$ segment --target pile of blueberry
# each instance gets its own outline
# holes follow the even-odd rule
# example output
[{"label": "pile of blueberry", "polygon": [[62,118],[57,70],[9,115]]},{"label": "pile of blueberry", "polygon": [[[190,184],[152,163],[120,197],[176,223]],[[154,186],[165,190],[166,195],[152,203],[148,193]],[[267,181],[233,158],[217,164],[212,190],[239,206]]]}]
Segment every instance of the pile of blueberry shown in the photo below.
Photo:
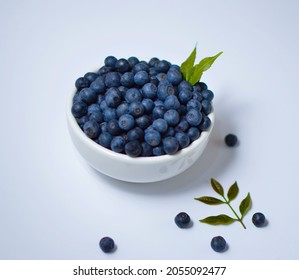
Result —
[{"label": "pile of blueberry", "polygon": [[96,72],[89,72],[76,80],[75,84],[77,91],[73,98],[72,113],[79,125],[86,135],[100,145],[115,152],[127,154],[132,157],[144,156],[158,156],[166,154],[174,154],[179,150],[189,146],[191,142],[199,138],[202,131],[209,129],[211,122],[208,116],[212,109],[213,92],[207,88],[206,83],[200,82],[193,86],[183,78],[179,66],[157,58],[153,58],[148,61],[141,61],[135,57],[117,59],[112,56],[107,56],[104,61],[105,65]]}]

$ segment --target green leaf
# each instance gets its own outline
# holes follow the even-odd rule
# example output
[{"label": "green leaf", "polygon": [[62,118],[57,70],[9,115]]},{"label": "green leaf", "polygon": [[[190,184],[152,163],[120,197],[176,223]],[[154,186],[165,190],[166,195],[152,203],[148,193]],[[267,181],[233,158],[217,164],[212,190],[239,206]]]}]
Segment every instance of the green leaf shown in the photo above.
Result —
[{"label": "green leaf", "polygon": [[196,47],[197,47],[196,45],[194,49],[191,53],[187,59],[181,64],[180,69],[185,79],[187,80],[191,77],[188,77],[191,75],[193,68],[196,56]]},{"label": "green leaf", "polygon": [[195,198],[195,200],[197,200],[206,204],[211,205],[217,205],[225,203],[225,202],[219,199],[213,197],[207,196],[202,196],[204,197]]},{"label": "green leaf", "polygon": [[226,215],[222,214],[221,215],[215,216],[210,216],[204,219],[200,220],[200,222],[212,225],[227,225],[232,223],[236,221],[236,219],[234,219]]},{"label": "green leaf", "polygon": [[212,178],[211,179],[211,185],[215,192],[222,196],[223,198],[224,194],[224,191],[222,186],[219,182]]},{"label": "green leaf", "polygon": [[241,215],[241,219],[243,218],[250,209],[252,204],[250,194],[249,192],[245,199],[242,200],[240,204],[239,208]]},{"label": "green leaf", "polygon": [[229,202],[236,198],[238,194],[239,190],[237,183],[236,181],[229,189],[227,195]]},{"label": "green leaf", "polygon": [[196,84],[201,78],[202,75],[204,71],[208,70],[211,67],[214,62],[223,52],[219,52],[218,54],[212,57],[207,57],[201,60],[198,64],[194,66],[194,69],[191,76],[188,80],[192,85]]}]

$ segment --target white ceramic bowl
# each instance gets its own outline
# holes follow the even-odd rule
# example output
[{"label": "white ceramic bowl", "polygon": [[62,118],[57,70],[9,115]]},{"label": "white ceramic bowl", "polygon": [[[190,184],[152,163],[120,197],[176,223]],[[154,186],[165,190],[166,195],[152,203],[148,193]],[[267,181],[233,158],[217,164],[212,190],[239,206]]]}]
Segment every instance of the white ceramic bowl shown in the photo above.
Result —
[{"label": "white ceramic bowl", "polygon": [[117,153],[103,147],[93,141],[86,136],[77,123],[71,112],[72,102],[74,94],[72,92],[67,101],[67,120],[69,132],[72,140],[79,153],[93,168],[106,175],[119,180],[138,183],[145,183],[161,181],[175,176],[181,173],[194,164],[203,152],[208,142],[215,121],[214,110],[208,115],[211,120],[211,125],[209,130],[202,132],[200,137],[189,145],[188,147],[179,151],[174,155],[167,155],[147,157],[141,157],[133,158],[126,155]]}]

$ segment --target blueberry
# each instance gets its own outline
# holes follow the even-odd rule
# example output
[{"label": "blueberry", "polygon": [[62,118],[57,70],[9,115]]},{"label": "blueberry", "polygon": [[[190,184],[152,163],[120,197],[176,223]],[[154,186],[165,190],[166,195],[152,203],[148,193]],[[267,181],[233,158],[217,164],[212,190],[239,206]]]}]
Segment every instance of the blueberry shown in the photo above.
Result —
[{"label": "blueberry", "polygon": [[85,74],[84,77],[85,78],[90,82],[88,83],[91,83],[96,80],[99,76],[99,74],[93,72],[89,72]]},{"label": "blueberry", "polygon": [[151,119],[149,115],[143,115],[140,117],[135,119],[136,125],[142,129],[146,129],[151,123]]},{"label": "blueberry", "polygon": [[80,90],[89,86],[90,84],[89,80],[88,79],[84,77],[81,77],[77,79],[75,83],[76,88],[80,91]]},{"label": "blueberry", "polygon": [[106,66],[110,67],[115,68],[115,67],[117,60],[114,56],[109,56],[105,58],[104,62],[105,66]]},{"label": "blueberry", "polygon": [[212,91],[207,89],[205,91],[204,89],[201,93],[204,99],[209,100],[207,101],[212,101],[212,100],[214,97],[214,95]]},{"label": "blueberry", "polygon": [[83,127],[84,132],[89,138],[94,139],[98,137],[100,133],[100,128],[99,124],[95,121],[91,120],[86,122]]},{"label": "blueberry", "polygon": [[192,99],[188,101],[186,106],[187,110],[188,111],[192,109],[198,109],[196,110],[200,111],[202,107],[201,103],[197,100],[196,99]]},{"label": "blueberry", "polygon": [[198,110],[194,109],[190,109],[187,113],[186,116],[186,120],[189,124],[191,126],[197,126],[201,123],[202,119],[202,115]]},{"label": "blueberry", "polygon": [[76,92],[72,99],[72,101],[73,103],[80,102],[82,101],[81,96],[79,93],[80,92]]},{"label": "blueberry", "polygon": [[180,106],[181,105],[178,99],[175,95],[169,95],[171,96],[167,96],[164,102],[164,105],[166,110],[173,109],[178,109]]},{"label": "blueberry", "polygon": [[121,102],[121,95],[118,89],[113,87],[114,88],[110,88],[106,93],[105,98],[106,103],[108,107],[116,108]]},{"label": "blueberry", "polygon": [[154,156],[158,156],[165,155],[165,152],[162,146],[160,145],[161,146],[153,147],[152,152]]},{"label": "blueberry", "polygon": [[200,133],[201,133],[197,127],[190,127],[187,132],[187,134],[189,137],[191,141],[192,142],[196,140],[200,137]]},{"label": "blueberry", "polygon": [[192,97],[192,98],[200,102],[203,100],[203,97],[201,92],[194,92],[193,90]]},{"label": "blueberry", "polygon": [[211,246],[214,251],[219,252],[223,252],[226,248],[226,243],[225,239],[221,236],[215,236],[217,237],[213,237],[211,241]]},{"label": "blueberry", "polygon": [[179,113],[175,110],[173,109],[169,109],[171,110],[167,110],[164,115],[164,118],[168,124],[168,125],[172,126],[176,126],[179,123],[180,119]]},{"label": "blueberry", "polygon": [[171,136],[175,136],[175,134],[176,132],[174,127],[169,126],[165,134],[164,133],[164,137]]},{"label": "blueberry", "polygon": [[179,92],[184,89],[186,89],[192,91],[193,87],[192,86],[188,81],[184,80],[183,81],[182,80],[178,86],[178,88]]},{"label": "blueberry", "polygon": [[142,151],[141,156],[145,157],[148,156],[152,156],[153,154],[153,150],[152,146],[145,142],[143,142],[141,143]]},{"label": "blueberry", "polygon": [[107,122],[107,132],[114,136],[119,135],[121,133],[121,129],[118,124],[118,121],[116,119],[112,119]]},{"label": "blueberry", "polygon": [[188,101],[192,99],[193,95],[193,94],[190,90],[186,89],[182,89],[179,93],[178,97],[179,97],[180,102],[183,104],[187,104]]},{"label": "blueberry", "polygon": [[88,88],[85,88],[81,90],[79,94],[80,94],[81,98],[81,100],[87,104],[91,104],[96,102],[97,100],[97,95],[92,89]]},{"label": "blueberry", "polygon": [[152,102],[154,101],[148,98],[144,98],[141,103],[142,103],[143,107],[144,107],[145,113],[149,114],[149,112],[150,114],[155,106],[154,102]]},{"label": "blueberry", "polygon": [[266,221],[264,214],[263,214],[259,212],[258,212],[253,215],[252,220],[253,224],[257,227],[263,227],[265,225]]},{"label": "blueberry", "polygon": [[159,132],[153,129],[149,131],[146,131],[144,137],[144,138],[146,142],[150,145],[154,147],[154,146],[158,146],[160,144],[161,140],[161,136]]},{"label": "blueberry", "polygon": [[181,70],[180,66],[179,66],[175,64],[171,64],[169,71],[172,70],[181,71]]},{"label": "blueberry", "polygon": [[150,67],[154,67],[156,62],[157,64],[159,61],[160,60],[156,57],[154,57],[150,59],[148,64],[149,64]]},{"label": "blueberry", "polygon": [[95,103],[96,104],[92,104],[88,106],[88,115],[89,115],[96,112],[97,114],[97,112],[101,112],[101,109],[99,104]]},{"label": "blueberry", "polygon": [[208,129],[209,129],[209,128],[211,125],[211,121],[209,117],[208,116],[204,116],[203,119],[198,128],[202,131],[204,131]]},{"label": "blueberry", "polygon": [[122,102],[124,103],[119,104],[117,108],[116,109],[116,114],[118,118],[123,115],[126,114],[130,113],[129,112],[129,104],[126,102]]},{"label": "blueberry", "polygon": [[149,69],[149,67],[146,63],[142,62],[140,62],[136,64],[133,68],[133,73],[136,74],[136,73],[142,71],[146,71],[146,73]]},{"label": "blueberry", "polygon": [[189,126],[188,122],[184,119],[183,118],[175,128],[175,131],[178,132],[184,132],[188,130]]},{"label": "blueberry", "polygon": [[161,133],[161,134],[165,133],[168,129],[168,125],[166,121],[167,120],[165,120],[161,118],[157,118],[159,119],[155,119],[152,124],[154,129]]},{"label": "blueberry", "polygon": [[169,69],[171,64],[167,61],[165,60],[161,60],[156,67],[156,69],[158,72],[167,73],[167,72]]},{"label": "blueberry", "polygon": [[183,212],[181,212],[176,215],[174,220],[176,225],[180,228],[188,228],[190,225],[190,221],[191,221],[190,217],[187,213]]},{"label": "blueberry", "polygon": [[169,83],[167,79],[167,74],[163,73],[158,73],[156,76],[157,80],[160,82],[165,82]]},{"label": "blueberry", "polygon": [[120,74],[117,72],[110,72],[106,74],[105,79],[105,83],[106,87],[110,88],[113,87],[117,87],[121,85],[120,81],[121,77],[120,79]]},{"label": "blueberry", "polygon": [[144,107],[141,102],[132,102],[129,106],[129,114],[130,114],[136,118],[137,118],[143,115],[145,110],[144,111]]},{"label": "blueberry", "polygon": [[79,118],[83,116],[87,113],[88,109],[87,105],[85,105],[87,104],[81,101],[78,102],[75,102],[72,106],[71,110],[73,115],[75,118]]},{"label": "blueberry", "polygon": [[141,71],[137,72],[134,76],[134,81],[136,85],[142,86],[147,83],[149,82],[149,77],[147,72],[145,71]]},{"label": "blueberry", "polygon": [[163,148],[166,154],[172,155],[176,153],[177,152],[179,148],[179,144],[176,138],[174,137],[168,136],[163,139]]},{"label": "blueberry", "polygon": [[157,95],[157,88],[155,84],[153,83],[146,83],[142,88],[142,93],[144,97],[152,99],[155,99]]},{"label": "blueberry", "polygon": [[110,133],[106,132],[102,132],[99,136],[98,139],[98,143],[102,146],[106,148],[110,148],[111,143],[112,139],[112,137]]},{"label": "blueberry", "polygon": [[164,106],[155,106],[152,112],[152,115],[153,119],[163,118],[165,113],[165,111],[166,111]]},{"label": "blueberry", "polygon": [[84,125],[88,120],[89,122],[89,117],[86,115],[85,115],[81,117],[76,119],[77,121],[77,122],[82,129]]},{"label": "blueberry", "polygon": [[116,136],[112,139],[110,147],[112,151],[116,152],[121,153],[125,150],[124,149],[126,143],[125,139],[121,136]]},{"label": "blueberry", "polygon": [[117,61],[115,65],[116,72],[117,71],[121,73],[124,73],[129,71],[131,67],[129,63],[126,59],[122,58],[118,60]]},{"label": "blueberry", "polygon": [[139,64],[139,59],[133,56],[134,57],[130,57],[129,56],[128,61],[132,69],[138,62]]},{"label": "blueberry", "polygon": [[115,245],[114,240],[112,238],[108,237],[104,237],[100,240],[99,245],[102,251],[106,253],[110,252],[114,249]]},{"label": "blueberry", "polygon": [[125,86],[126,87],[132,87],[134,84],[134,74],[131,72],[125,72],[121,77],[120,81],[121,85]]},{"label": "blueberry", "polygon": [[178,85],[182,80],[182,75],[180,71],[178,70],[170,69],[167,73],[167,77],[168,81],[174,85]]},{"label": "blueberry", "polygon": [[175,91],[173,87],[170,83],[161,83],[158,85],[157,96],[160,100],[165,101],[166,98],[170,95],[174,95],[175,93]]},{"label": "blueberry", "polygon": [[198,85],[200,86],[201,90],[202,91],[208,89],[207,85],[203,82],[199,82]]},{"label": "blueberry", "polygon": [[109,108],[105,100],[105,96],[104,99],[101,101],[100,106],[100,107],[103,113],[107,108]]},{"label": "blueberry", "polygon": [[104,118],[103,120],[103,116],[101,112],[93,112],[93,113],[89,115],[89,120],[91,120],[95,121],[100,124],[102,121],[103,123]]},{"label": "blueberry", "polygon": [[107,122],[104,121],[100,123],[100,128],[101,132],[107,132]]},{"label": "blueberry", "polygon": [[134,128],[128,131],[127,134],[127,139],[128,141],[139,140],[143,140],[144,136],[144,131],[139,127],[134,127]]},{"label": "blueberry", "polygon": [[225,139],[224,139],[227,146],[232,147],[236,145],[238,141],[238,139],[236,135],[232,134],[229,134],[225,136]]},{"label": "blueberry", "polygon": [[99,77],[91,83],[90,87],[94,92],[98,94],[103,93],[106,91],[106,86],[104,80],[104,78],[103,77]]},{"label": "blueberry", "polygon": [[134,117],[132,115],[128,114],[125,114],[121,116],[118,121],[119,126],[122,130],[127,131],[128,131],[134,127],[135,123]]},{"label": "blueberry", "polygon": [[106,108],[103,112],[103,117],[105,122],[107,122],[112,119],[115,119],[116,117],[116,110],[113,108],[107,107],[109,108]]},{"label": "blueberry", "polygon": [[150,67],[148,72],[150,76],[150,77],[155,76],[158,74],[158,73],[154,67]]},{"label": "blueberry", "polygon": [[179,147],[182,149],[187,147],[187,145],[188,147],[190,143],[190,139],[189,137],[186,133],[182,132],[177,132],[175,135],[175,137],[177,140],[179,144]]},{"label": "blueberry", "polygon": [[118,89],[120,92],[123,99],[125,99],[125,95],[128,89],[127,87],[123,86],[119,86]]},{"label": "blueberry", "polygon": [[129,142],[125,144],[125,152],[128,156],[133,157],[138,157],[142,152],[142,148],[140,142],[136,140],[132,140],[134,141],[129,141]]},{"label": "blueberry", "polygon": [[98,71],[98,73],[99,75],[104,77],[105,75],[113,70],[113,68],[108,66],[102,66]]},{"label": "blueberry", "polygon": [[139,90],[135,88],[132,88],[128,89],[125,95],[125,99],[128,103],[135,102],[133,101],[141,102],[142,98],[142,96]]},{"label": "blueberry", "polygon": [[207,115],[211,112],[212,108],[211,102],[207,100],[204,99],[201,103],[202,105],[202,111]]}]

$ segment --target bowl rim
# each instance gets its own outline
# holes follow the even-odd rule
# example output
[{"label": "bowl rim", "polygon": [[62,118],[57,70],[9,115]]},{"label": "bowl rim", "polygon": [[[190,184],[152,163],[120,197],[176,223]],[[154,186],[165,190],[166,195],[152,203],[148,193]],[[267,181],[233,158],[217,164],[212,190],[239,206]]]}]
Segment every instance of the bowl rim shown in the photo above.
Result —
[{"label": "bowl rim", "polygon": [[194,141],[187,147],[180,150],[173,155],[168,155],[141,157],[131,157],[125,154],[118,153],[111,150],[102,146],[86,136],[78,124],[75,117],[72,115],[71,110],[73,102],[73,98],[77,91],[75,90],[69,94],[67,98],[67,116],[68,124],[84,144],[88,145],[91,148],[96,152],[104,154],[108,157],[120,161],[130,164],[129,163],[139,164],[144,163],[158,164],[158,163],[171,161],[176,158],[180,158],[188,155],[191,151],[196,149],[201,143],[204,143],[209,136],[212,131],[214,125],[215,119],[214,106],[212,106],[212,110],[208,115],[211,121],[211,124],[208,130],[202,131],[199,138]]}]

